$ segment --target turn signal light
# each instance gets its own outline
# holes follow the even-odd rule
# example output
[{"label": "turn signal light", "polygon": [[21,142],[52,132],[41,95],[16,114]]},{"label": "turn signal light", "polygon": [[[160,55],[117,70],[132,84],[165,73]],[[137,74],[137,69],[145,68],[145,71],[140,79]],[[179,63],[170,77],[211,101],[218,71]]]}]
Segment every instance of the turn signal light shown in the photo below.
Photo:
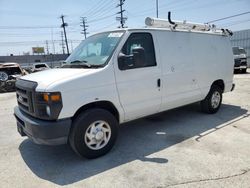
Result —
[{"label": "turn signal light", "polygon": [[43,96],[43,100],[47,102],[52,101],[53,102],[57,102],[61,101],[61,97],[60,93],[44,93]]}]

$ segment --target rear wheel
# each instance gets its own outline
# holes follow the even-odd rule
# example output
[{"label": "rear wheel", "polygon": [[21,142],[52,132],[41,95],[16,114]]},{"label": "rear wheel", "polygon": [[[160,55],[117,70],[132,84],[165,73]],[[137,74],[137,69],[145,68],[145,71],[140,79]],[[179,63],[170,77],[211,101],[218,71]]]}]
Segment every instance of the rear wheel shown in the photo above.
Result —
[{"label": "rear wheel", "polygon": [[215,85],[213,85],[210,90],[208,94],[204,100],[202,101],[201,102],[201,110],[206,113],[212,114],[217,112],[219,109],[221,105],[222,99],[222,90],[219,86]]},{"label": "rear wheel", "polygon": [[83,157],[90,158],[96,158],[105,154],[111,150],[115,142],[117,135],[118,123],[115,117],[109,112],[103,109],[90,109],[78,115],[73,122],[73,126],[69,137],[69,141],[72,148],[76,153]]}]

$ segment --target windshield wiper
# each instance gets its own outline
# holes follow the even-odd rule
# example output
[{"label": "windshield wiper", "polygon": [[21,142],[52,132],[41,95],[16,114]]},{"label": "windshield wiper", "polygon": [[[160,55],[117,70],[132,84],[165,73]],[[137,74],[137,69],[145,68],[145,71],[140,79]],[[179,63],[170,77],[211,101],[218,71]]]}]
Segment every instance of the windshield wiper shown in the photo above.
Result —
[{"label": "windshield wiper", "polygon": [[75,60],[69,63],[70,64],[82,65],[82,66],[90,68],[92,66],[89,64],[88,63],[86,60]]},{"label": "windshield wiper", "polygon": [[96,68],[103,67],[103,65],[100,65],[88,64],[86,60],[76,60],[74,61],[73,61],[69,63],[62,66],[62,68]]}]

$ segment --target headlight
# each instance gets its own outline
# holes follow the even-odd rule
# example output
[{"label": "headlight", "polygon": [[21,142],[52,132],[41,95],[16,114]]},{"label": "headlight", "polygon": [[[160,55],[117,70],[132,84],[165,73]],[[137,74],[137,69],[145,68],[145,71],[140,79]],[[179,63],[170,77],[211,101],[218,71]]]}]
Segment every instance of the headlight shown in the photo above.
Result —
[{"label": "headlight", "polygon": [[63,105],[62,104],[62,100],[61,93],[59,92],[38,92],[40,93],[36,93],[35,106],[35,111],[38,118],[52,120],[56,120],[58,117]]}]

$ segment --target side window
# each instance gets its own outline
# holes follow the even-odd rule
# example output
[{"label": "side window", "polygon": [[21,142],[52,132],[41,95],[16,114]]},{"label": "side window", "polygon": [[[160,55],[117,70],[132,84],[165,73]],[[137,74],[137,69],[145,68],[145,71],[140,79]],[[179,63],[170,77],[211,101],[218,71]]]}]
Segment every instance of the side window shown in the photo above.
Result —
[{"label": "side window", "polygon": [[122,55],[123,55],[122,60],[123,61],[119,62],[119,67],[121,70],[137,68],[141,68],[145,67],[156,66],[155,52],[154,47],[152,36],[150,33],[132,33],[124,45],[121,51]]}]

